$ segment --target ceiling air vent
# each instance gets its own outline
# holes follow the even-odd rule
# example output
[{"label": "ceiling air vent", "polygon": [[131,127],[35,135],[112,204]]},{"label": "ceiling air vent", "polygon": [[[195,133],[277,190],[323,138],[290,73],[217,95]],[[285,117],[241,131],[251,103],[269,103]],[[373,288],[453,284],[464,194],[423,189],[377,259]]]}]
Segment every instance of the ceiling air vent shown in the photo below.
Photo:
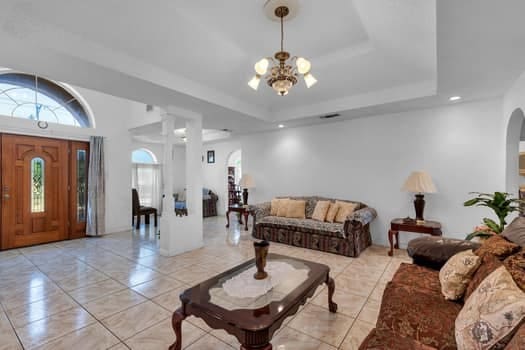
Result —
[{"label": "ceiling air vent", "polygon": [[322,116],[320,116],[320,119],[328,119],[335,118],[340,116],[340,114],[336,113],[332,114],[330,114]]}]

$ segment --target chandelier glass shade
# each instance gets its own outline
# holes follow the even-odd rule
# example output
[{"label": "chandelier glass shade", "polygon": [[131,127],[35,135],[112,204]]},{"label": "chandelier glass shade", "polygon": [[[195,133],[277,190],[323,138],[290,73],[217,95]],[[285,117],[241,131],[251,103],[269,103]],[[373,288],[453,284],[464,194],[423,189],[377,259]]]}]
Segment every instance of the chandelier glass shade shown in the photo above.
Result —
[{"label": "chandelier glass shade", "polygon": [[281,50],[272,57],[263,58],[254,64],[255,76],[247,83],[252,89],[257,90],[262,78],[266,79],[267,84],[276,91],[278,95],[283,96],[287,95],[289,91],[298,81],[298,78],[301,74],[308,89],[318,82],[311,73],[311,64],[306,58],[294,56],[290,58],[290,54],[284,50],[284,17],[288,16],[289,10],[287,6],[280,6],[275,9],[275,15],[280,18],[281,26]]}]

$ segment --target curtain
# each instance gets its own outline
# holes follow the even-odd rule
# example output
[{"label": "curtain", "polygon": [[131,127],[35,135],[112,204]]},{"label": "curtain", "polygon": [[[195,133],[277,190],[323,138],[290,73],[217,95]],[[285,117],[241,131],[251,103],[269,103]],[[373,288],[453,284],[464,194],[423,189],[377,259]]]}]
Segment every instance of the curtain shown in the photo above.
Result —
[{"label": "curtain", "polygon": [[159,212],[162,212],[162,172],[160,164],[148,164],[134,163],[132,166],[132,187],[138,191],[141,205],[150,207],[157,208]]},{"label": "curtain", "polygon": [[97,136],[92,136],[90,139],[90,154],[88,176],[88,192],[87,215],[87,225],[86,234],[89,236],[97,236],[105,233],[105,178],[104,155],[104,142],[103,137]]}]

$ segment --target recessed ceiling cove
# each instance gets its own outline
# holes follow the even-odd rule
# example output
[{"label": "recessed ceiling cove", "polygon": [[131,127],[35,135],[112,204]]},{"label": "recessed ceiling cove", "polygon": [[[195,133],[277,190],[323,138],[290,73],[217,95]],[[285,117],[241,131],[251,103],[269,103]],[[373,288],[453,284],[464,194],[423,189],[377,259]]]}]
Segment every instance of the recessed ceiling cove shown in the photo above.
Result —
[{"label": "recessed ceiling cove", "polygon": [[[276,52],[280,46],[280,26],[266,15],[265,0],[235,0],[223,1],[201,0],[184,1],[164,0],[142,1],[64,1],[60,0],[30,1],[5,0],[0,15],[0,39],[22,53],[24,48],[16,47],[16,42],[23,42],[26,47],[38,46],[40,50],[48,49],[64,59],[56,65],[69,67],[71,63],[89,65],[94,73],[89,75],[78,71],[61,71],[61,78],[75,75],[72,83],[89,80],[98,68],[102,77],[108,76],[107,71],[112,71],[147,85],[178,94],[171,100],[186,108],[196,106],[202,101],[206,113],[215,106],[269,121],[288,120],[433,95],[436,89],[436,0],[363,0],[283,1],[293,9],[294,15],[286,21],[286,51],[308,58],[312,63],[318,83],[314,89],[299,87],[292,89],[285,99],[276,95],[272,89],[261,89],[257,92],[247,88],[246,82],[253,76],[253,64],[261,58]],[[147,92],[135,87],[130,93],[144,96]],[[59,68],[47,66],[46,72],[54,72]],[[100,86],[119,83],[113,79]],[[123,83],[123,91],[132,87]],[[47,62],[35,62],[35,67]],[[145,101],[154,104],[158,101]]]}]

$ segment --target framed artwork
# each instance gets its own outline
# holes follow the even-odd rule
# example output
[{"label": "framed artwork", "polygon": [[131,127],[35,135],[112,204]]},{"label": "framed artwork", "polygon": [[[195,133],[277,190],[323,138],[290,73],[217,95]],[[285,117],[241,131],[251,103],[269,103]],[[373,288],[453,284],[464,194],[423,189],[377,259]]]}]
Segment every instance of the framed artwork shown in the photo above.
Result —
[{"label": "framed artwork", "polygon": [[207,163],[210,164],[215,163],[215,151],[213,150],[208,150],[207,153]]}]

